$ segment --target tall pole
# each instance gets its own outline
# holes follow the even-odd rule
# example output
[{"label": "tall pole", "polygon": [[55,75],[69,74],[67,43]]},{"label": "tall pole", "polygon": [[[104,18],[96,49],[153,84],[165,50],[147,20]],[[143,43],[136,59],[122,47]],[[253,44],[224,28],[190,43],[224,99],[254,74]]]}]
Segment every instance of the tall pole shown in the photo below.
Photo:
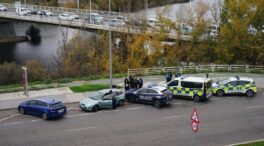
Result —
[{"label": "tall pole", "polygon": [[80,12],[79,7],[80,9],[80,0],[77,1],[78,12]]},{"label": "tall pole", "polygon": [[112,89],[112,42],[111,38],[112,40],[110,25],[111,17],[110,19],[111,13],[111,0],[109,0],[109,10],[108,17],[109,19],[108,23],[109,33],[109,58],[110,70],[109,68],[110,72],[110,89]]},{"label": "tall pole", "polygon": [[145,14],[146,16],[145,16],[147,20],[147,15],[148,13],[147,14],[148,6],[148,0],[146,0],[145,3]]},{"label": "tall pole", "polygon": [[91,24],[91,0],[89,2],[89,8],[90,6],[89,11],[89,21]]},{"label": "tall pole", "polygon": [[28,81],[27,68],[26,67],[22,67],[23,72],[24,70],[23,74],[23,78],[24,90],[24,95],[26,95],[28,97],[29,96],[28,91]]}]

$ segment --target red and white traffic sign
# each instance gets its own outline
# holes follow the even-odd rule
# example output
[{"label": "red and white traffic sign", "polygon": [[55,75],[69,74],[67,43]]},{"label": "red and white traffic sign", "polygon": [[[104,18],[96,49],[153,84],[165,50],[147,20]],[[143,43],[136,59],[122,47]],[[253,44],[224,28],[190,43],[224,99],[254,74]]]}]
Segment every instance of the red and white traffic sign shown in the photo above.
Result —
[{"label": "red and white traffic sign", "polygon": [[198,123],[196,121],[192,121],[191,126],[193,131],[196,132],[197,132],[199,128],[198,127]]},{"label": "red and white traffic sign", "polygon": [[192,112],[191,119],[191,120],[197,122],[195,123],[200,123],[197,110],[196,109],[195,107]]}]

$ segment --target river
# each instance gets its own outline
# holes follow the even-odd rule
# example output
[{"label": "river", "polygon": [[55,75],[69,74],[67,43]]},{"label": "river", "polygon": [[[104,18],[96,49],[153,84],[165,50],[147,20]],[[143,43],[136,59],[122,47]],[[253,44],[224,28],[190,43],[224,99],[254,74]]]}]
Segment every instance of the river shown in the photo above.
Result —
[{"label": "river", "polygon": [[[36,45],[34,45],[30,42],[25,42],[13,44],[0,44],[0,62],[2,63],[6,61],[9,62],[15,61],[14,62],[22,64],[23,63],[27,60],[37,60],[49,69],[52,69],[53,67],[54,58],[56,58],[59,46],[59,45],[61,41],[62,32],[66,32],[68,30],[65,28],[56,26],[40,24],[33,24],[36,25],[40,30],[41,36],[41,40],[40,44]],[[0,24],[0,36],[24,36],[26,31],[30,26],[33,23],[23,22],[19,22],[15,21],[17,22],[11,22],[3,24]],[[75,34],[80,30],[76,29],[70,29],[69,27],[68,32],[68,41]],[[87,32],[85,34],[89,35],[93,33]]]}]

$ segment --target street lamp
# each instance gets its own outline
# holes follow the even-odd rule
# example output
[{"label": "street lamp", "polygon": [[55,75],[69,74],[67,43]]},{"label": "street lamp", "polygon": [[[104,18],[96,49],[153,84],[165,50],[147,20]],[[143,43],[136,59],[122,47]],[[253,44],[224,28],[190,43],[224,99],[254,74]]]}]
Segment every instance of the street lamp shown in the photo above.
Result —
[{"label": "street lamp", "polygon": [[145,10],[146,20],[147,18],[147,14],[148,4],[148,0],[146,0],[145,3]]},{"label": "street lamp", "polygon": [[89,11],[89,21],[91,24],[91,0],[89,2],[89,8],[90,6]]},{"label": "street lamp", "polygon": [[109,18],[108,22],[109,34],[109,58],[110,70],[109,68],[110,72],[110,89],[112,89],[112,43],[111,38],[112,40],[110,25],[111,18],[110,17],[111,13],[110,15],[111,11],[111,0],[109,0],[109,7],[108,18]]},{"label": "street lamp", "polygon": [[22,67],[22,69],[24,72],[23,71],[23,76],[21,77],[23,77],[24,91],[24,95],[26,95],[28,97],[29,96],[28,91],[28,81],[27,68],[26,67]]}]

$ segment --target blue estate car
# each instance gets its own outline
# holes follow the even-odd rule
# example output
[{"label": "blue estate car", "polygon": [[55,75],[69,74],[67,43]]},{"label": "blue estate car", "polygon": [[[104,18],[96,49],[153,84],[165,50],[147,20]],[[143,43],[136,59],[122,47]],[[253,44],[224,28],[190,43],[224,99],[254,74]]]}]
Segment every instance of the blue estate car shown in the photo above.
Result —
[{"label": "blue estate car", "polygon": [[54,99],[48,98],[38,98],[40,99],[31,100],[20,103],[18,107],[18,111],[22,114],[29,114],[35,116],[41,117],[45,120],[58,117],[63,117],[67,112],[66,106],[60,101]]},{"label": "blue estate car", "polygon": [[156,108],[160,108],[161,106],[169,104],[173,98],[172,99],[172,94],[170,90],[166,89],[165,87],[155,86],[154,87],[148,88],[142,88],[137,90],[133,89],[128,90],[125,95],[127,101],[131,103],[135,102],[138,103],[151,104],[155,106]]}]

